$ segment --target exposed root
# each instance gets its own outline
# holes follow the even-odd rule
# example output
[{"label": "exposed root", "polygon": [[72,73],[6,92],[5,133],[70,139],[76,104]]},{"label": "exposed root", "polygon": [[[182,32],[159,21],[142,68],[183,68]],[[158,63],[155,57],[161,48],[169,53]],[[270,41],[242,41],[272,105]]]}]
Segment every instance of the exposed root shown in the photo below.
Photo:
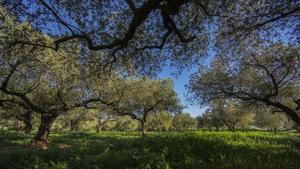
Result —
[{"label": "exposed root", "polygon": [[35,148],[44,150],[49,149],[49,142],[46,140],[41,139],[37,140],[33,139],[35,140],[32,140],[30,145],[28,146],[31,148]]}]

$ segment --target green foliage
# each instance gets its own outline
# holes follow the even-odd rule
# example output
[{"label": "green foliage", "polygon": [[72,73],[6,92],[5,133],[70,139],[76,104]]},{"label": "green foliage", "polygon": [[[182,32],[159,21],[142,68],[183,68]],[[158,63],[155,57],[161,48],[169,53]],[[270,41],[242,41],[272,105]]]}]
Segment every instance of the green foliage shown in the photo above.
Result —
[{"label": "green foliage", "polygon": [[238,128],[242,129],[249,128],[249,127],[253,122],[254,114],[251,109],[249,109],[250,106],[246,104],[245,103],[235,99],[218,99],[211,101],[209,109],[202,115],[203,126],[207,127],[216,127],[217,129],[225,126],[230,130],[234,131]]},{"label": "green foliage", "polygon": [[203,127],[209,128],[210,131],[211,129],[211,128],[215,127],[217,131],[218,130],[220,129],[218,128],[224,127],[224,123],[220,120],[220,116],[218,111],[212,111],[208,109],[208,110],[205,111],[201,117],[202,119]]},{"label": "green foliage", "polygon": [[131,119],[131,117],[127,116],[121,116],[117,118],[116,123],[114,127],[115,130],[120,131],[136,131],[138,128],[139,127],[139,123],[135,120]]},{"label": "green foliage", "polygon": [[281,129],[285,129],[291,127],[290,123],[286,115],[283,114],[279,112],[271,112],[271,110],[269,109],[264,109],[264,112],[260,112],[256,114],[255,120],[255,124],[256,126],[261,128],[266,129],[272,130],[276,132],[276,130]]},{"label": "green foliage", "polygon": [[69,134],[57,133],[51,135],[51,140],[50,149],[46,150],[29,149],[27,145],[30,140],[30,135],[19,134],[7,132],[1,132],[0,137],[0,164],[1,168],[10,169],[19,169],[23,168],[32,169],[40,168],[63,169],[91,169],[100,168],[119,169],[123,168],[158,169],[180,169],[184,168],[223,169],[240,168],[263,169],[298,169],[300,162],[300,150],[292,146],[299,143],[299,134],[288,132],[282,132],[274,133],[253,131],[255,132],[217,132],[196,131],[192,132],[172,132],[159,134],[150,132],[148,137],[144,138],[140,138],[140,134],[136,132],[103,132],[100,134]]},{"label": "green foliage", "polygon": [[147,121],[147,127],[149,130],[160,131],[168,131],[172,126],[172,120],[173,118],[170,113],[169,113],[165,111],[160,111],[162,112],[159,112],[150,116],[149,117]]},{"label": "green foliage", "polygon": [[113,89],[111,90],[107,89],[106,95],[107,98],[114,99],[114,95],[115,96],[119,97],[115,100],[120,100],[115,105],[115,106],[111,108],[111,111],[117,115],[129,115],[137,119],[142,119],[148,115],[160,111],[176,112],[176,111],[180,110],[181,106],[178,98],[175,91],[173,89],[173,83],[171,79],[154,80],[147,78],[139,78],[134,80],[130,79],[124,81],[124,80],[116,84],[112,84]]},{"label": "green foliage", "polygon": [[235,53],[231,53],[225,49],[220,51],[213,60],[208,69],[202,70],[192,76],[189,87],[191,95],[190,98],[191,100],[201,104],[209,104],[212,100],[219,99],[238,99],[242,101],[249,101],[256,105],[263,104],[287,115],[299,126],[300,125],[299,106],[299,89],[300,75],[299,71],[300,65],[300,49],[297,45],[281,43],[269,43],[265,44],[258,41],[255,47],[244,46],[239,48]]},{"label": "green foliage", "polygon": [[196,129],[197,127],[197,120],[190,116],[190,114],[186,113],[179,113],[175,115],[173,119],[173,128],[176,130],[185,130]]}]

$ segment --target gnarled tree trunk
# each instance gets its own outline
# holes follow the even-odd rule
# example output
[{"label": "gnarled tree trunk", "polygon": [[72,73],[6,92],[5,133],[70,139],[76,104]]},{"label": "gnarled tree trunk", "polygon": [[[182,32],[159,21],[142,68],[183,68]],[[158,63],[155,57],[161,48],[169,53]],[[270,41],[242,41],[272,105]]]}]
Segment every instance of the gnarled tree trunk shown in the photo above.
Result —
[{"label": "gnarled tree trunk", "polygon": [[16,118],[24,123],[24,128],[23,126],[22,131],[24,131],[26,133],[30,133],[30,131],[32,130],[32,126],[31,122],[32,118],[31,114],[32,116],[32,112],[28,111],[24,114],[16,117]]},{"label": "gnarled tree trunk", "polygon": [[22,130],[26,133],[30,133],[32,129],[32,125],[30,121],[24,121],[25,126],[24,127]]},{"label": "gnarled tree trunk", "polygon": [[42,114],[41,116],[41,120],[40,125],[36,134],[32,141],[32,145],[41,146],[47,146],[48,144],[48,138],[50,131],[52,125],[57,116],[56,114]]}]

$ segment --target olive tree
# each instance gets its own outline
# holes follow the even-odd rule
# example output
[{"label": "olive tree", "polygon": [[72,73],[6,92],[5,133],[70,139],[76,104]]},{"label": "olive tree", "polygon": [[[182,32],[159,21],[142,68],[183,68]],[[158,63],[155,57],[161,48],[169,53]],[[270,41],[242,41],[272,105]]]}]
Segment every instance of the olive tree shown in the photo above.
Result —
[{"label": "olive tree", "polygon": [[[4,125],[7,125],[9,126],[9,121],[14,121],[18,124],[19,121],[23,123],[22,126],[21,130],[25,132],[26,133],[30,133],[33,127],[32,122],[33,117],[33,113],[31,110],[27,110],[18,105],[12,104],[8,102],[4,102],[0,107],[0,115],[1,119],[6,119],[4,120],[8,122],[7,124],[4,123]],[[17,126],[16,127],[17,129]]]},{"label": "olive tree", "polygon": [[174,116],[173,120],[172,125],[175,130],[187,130],[196,129],[197,127],[197,123],[196,119],[190,116],[190,114],[186,113],[178,113]]},{"label": "olive tree", "polygon": [[263,129],[267,129],[275,132],[280,129],[291,129],[293,126],[293,124],[289,118],[284,114],[280,112],[276,111],[276,109],[269,108],[265,106],[261,105],[256,107],[256,111],[257,113],[255,114],[254,123],[255,127],[257,127]]},{"label": "olive tree", "polygon": [[1,22],[2,29],[0,31],[1,38],[0,45],[1,50],[0,57],[1,65],[0,70],[0,104],[6,106],[11,105],[19,106],[26,110],[33,112],[38,113],[40,117],[40,124],[37,132],[33,140],[33,144],[40,142],[47,143],[50,130],[54,121],[58,116],[78,107],[87,107],[88,104],[97,100],[97,99],[86,96],[87,92],[91,93],[84,84],[85,80],[84,76],[86,75],[85,71],[88,67],[83,68],[79,65],[83,63],[79,58],[79,50],[78,46],[71,43],[65,44],[59,51],[55,51],[43,47],[33,46],[29,46],[15,42],[19,40],[24,40],[37,41],[46,45],[50,40],[47,36],[35,31],[31,25],[24,22],[20,22],[13,16],[7,14],[5,10],[1,8],[0,10],[2,19]]},{"label": "olive tree", "polygon": [[220,54],[211,64],[210,68],[193,75],[189,87],[191,94],[189,99],[203,103],[207,103],[212,100],[217,99],[226,99],[230,98],[239,99],[245,101],[252,101],[258,103],[262,103],[279,111],[284,113],[296,123],[300,126],[300,117],[299,113],[300,103],[299,93],[300,75],[300,51],[298,47],[284,44],[270,44],[265,46],[260,46],[254,49],[242,51],[239,56],[233,57],[228,57]]},{"label": "olive tree", "polygon": [[231,100],[233,99],[229,100],[226,100],[223,108],[224,109],[221,109],[218,115],[220,116],[219,118],[230,131],[236,131],[237,128],[245,128],[249,127],[252,123],[253,121],[253,117],[254,117],[252,112],[242,103],[236,100]]},{"label": "olive tree", "polygon": [[139,78],[135,80],[131,79],[124,81],[119,85],[119,89],[117,89],[115,94],[112,94],[111,91],[106,94],[111,95],[117,95],[117,99],[113,101],[105,101],[107,106],[110,107],[110,111],[115,114],[120,116],[124,116],[126,115],[140,122],[142,135],[146,136],[147,131],[146,127],[147,119],[150,114],[153,114],[164,110],[170,112],[175,112],[181,109],[181,106],[174,90],[173,89],[172,81],[167,79],[168,80],[155,80],[144,78]]},{"label": "olive tree", "polygon": [[172,126],[172,118],[173,118],[171,113],[166,111],[163,111],[150,115],[148,120],[147,127],[148,128],[155,131],[168,131]]},{"label": "olive tree", "polygon": [[117,120],[116,118],[116,123],[114,127],[115,130],[122,131],[137,131],[139,126],[139,123],[135,120],[128,116],[118,116]]},{"label": "olive tree", "polygon": [[224,124],[219,117],[220,117],[219,112],[220,111],[212,111],[211,109],[207,109],[202,115],[201,117],[202,119],[203,127],[205,127],[209,129],[209,131],[212,131],[212,128],[215,127],[216,131],[220,131],[218,130],[224,126]]}]

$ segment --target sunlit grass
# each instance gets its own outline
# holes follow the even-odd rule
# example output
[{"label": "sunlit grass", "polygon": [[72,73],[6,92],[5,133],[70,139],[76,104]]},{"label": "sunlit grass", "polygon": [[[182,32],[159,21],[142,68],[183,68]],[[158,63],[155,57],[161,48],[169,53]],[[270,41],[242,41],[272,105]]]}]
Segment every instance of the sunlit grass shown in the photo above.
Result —
[{"label": "sunlit grass", "polygon": [[233,169],[231,168],[242,169],[247,168],[252,169],[261,168],[298,169],[300,165],[300,150],[292,146],[300,143],[299,134],[290,132],[283,132],[275,133],[255,131],[247,132],[236,132],[234,133],[225,131],[219,132],[197,131],[189,131],[185,132],[150,132],[147,138],[141,138],[139,132],[102,132],[98,134],[94,133],[53,133],[50,137],[51,144],[49,150],[43,150],[31,149],[27,146],[30,141],[31,135],[2,132],[0,138],[0,168],[54,168],[58,169],[65,168],[97,168],[101,169],[105,168],[110,169],[135,168],[161,168],[166,169],[170,168],[179,169],[191,168],[200,169]]}]

